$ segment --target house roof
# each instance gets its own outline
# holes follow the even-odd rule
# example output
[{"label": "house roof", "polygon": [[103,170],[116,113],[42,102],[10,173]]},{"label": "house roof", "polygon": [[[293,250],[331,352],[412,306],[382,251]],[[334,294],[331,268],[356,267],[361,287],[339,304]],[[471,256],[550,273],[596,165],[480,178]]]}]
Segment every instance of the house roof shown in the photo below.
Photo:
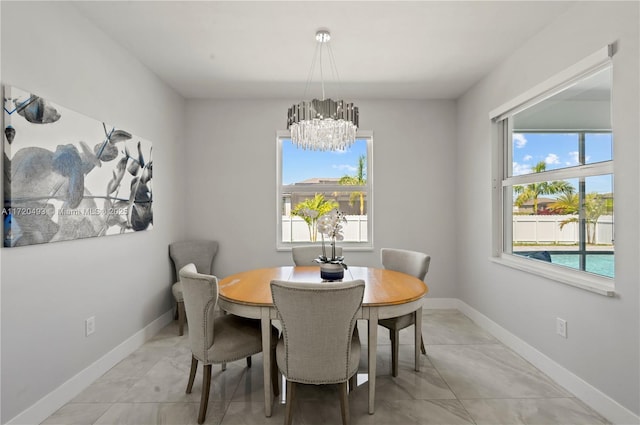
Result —
[{"label": "house roof", "polygon": [[296,185],[301,185],[322,184],[338,184],[340,178],[319,177],[321,178],[310,178],[299,182],[293,183]]},{"label": "house roof", "polygon": [[[549,204],[557,201],[555,198],[539,197],[538,197],[537,200],[539,206]],[[523,207],[532,207],[534,203],[533,199],[528,201],[522,204]]]}]

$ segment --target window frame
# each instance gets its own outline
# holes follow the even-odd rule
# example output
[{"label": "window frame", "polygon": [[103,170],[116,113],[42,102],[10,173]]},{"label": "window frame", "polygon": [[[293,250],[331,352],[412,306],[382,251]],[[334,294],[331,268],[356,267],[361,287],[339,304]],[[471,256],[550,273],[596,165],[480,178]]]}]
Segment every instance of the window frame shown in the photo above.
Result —
[{"label": "window frame", "polygon": [[[363,186],[333,185],[322,185],[322,192],[366,192],[367,242],[356,242],[342,241],[338,244],[346,251],[373,251],[374,247],[373,204],[373,131],[365,130],[358,130],[356,139],[365,139],[367,144],[366,152],[367,152],[366,168],[367,184]],[[289,130],[276,131],[276,251],[290,251],[292,247],[313,244],[309,241],[291,242],[282,241],[282,198],[284,193],[290,193],[295,186],[295,192],[302,193],[318,193],[317,187],[305,186],[283,185],[282,180],[283,170],[282,145],[283,140],[292,138]]]},{"label": "window frame", "polygon": [[613,65],[611,58],[613,54],[613,45],[608,45],[579,62],[490,112],[492,145],[492,236],[490,261],[576,287],[607,296],[615,296],[615,279],[523,257],[508,251],[505,245],[508,238],[512,238],[513,205],[512,198],[506,199],[505,188],[524,184],[610,174],[615,182],[614,159],[607,161],[515,176],[510,175],[512,156],[513,116],[551,97],[577,82]]}]

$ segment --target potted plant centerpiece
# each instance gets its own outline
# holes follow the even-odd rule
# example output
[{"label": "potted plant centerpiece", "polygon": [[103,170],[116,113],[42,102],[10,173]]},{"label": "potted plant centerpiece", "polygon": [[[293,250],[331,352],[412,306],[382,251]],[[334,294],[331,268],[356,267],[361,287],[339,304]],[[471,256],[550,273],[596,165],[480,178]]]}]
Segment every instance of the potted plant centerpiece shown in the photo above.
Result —
[{"label": "potted plant centerpiece", "polygon": [[[321,279],[328,281],[342,280],[344,276],[344,270],[348,269],[344,261],[344,256],[336,256],[335,242],[344,240],[342,223],[346,223],[347,221],[344,213],[335,209],[330,212],[318,218],[316,226],[317,230],[322,236],[322,255],[313,261],[320,263]],[[327,255],[325,244],[325,236],[330,240],[331,246],[330,256]]]}]

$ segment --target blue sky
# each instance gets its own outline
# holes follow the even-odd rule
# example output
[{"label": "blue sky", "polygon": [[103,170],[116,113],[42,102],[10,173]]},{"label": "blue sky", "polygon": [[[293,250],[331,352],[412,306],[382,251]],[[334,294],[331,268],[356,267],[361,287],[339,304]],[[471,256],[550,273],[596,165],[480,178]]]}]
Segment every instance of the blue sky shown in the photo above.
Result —
[{"label": "blue sky", "polygon": [[[578,158],[578,133],[513,133],[513,175],[519,175],[531,173],[531,168],[540,161],[544,161],[548,170],[563,168],[579,165]],[[585,164],[594,163],[612,159],[612,139],[610,133],[586,133],[585,138]],[[587,192],[594,192],[607,193],[612,191],[612,181],[610,175],[587,178]]]},{"label": "blue sky", "polygon": [[321,152],[301,149],[292,144],[290,140],[283,140],[283,160],[282,164],[283,184],[293,184],[311,178],[324,177],[342,177],[346,175],[355,175],[357,170],[358,159],[361,154],[366,156],[367,144],[366,139],[358,139],[350,148],[344,151]]},{"label": "blue sky", "polygon": [[[315,177],[339,177],[355,174],[359,155],[366,155],[367,143],[365,139],[358,139],[347,151],[322,152],[299,149],[288,140],[283,140],[283,164],[282,168],[284,184],[291,184]],[[569,167],[578,165],[578,133],[513,133],[513,175],[529,174],[533,166],[540,161],[545,161],[547,170]],[[593,163],[612,159],[612,142],[610,133],[587,133],[585,139],[585,147],[586,163]],[[596,192],[607,193],[612,191],[612,180],[610,176],[599,176],[587,178],[587,192]]]}]

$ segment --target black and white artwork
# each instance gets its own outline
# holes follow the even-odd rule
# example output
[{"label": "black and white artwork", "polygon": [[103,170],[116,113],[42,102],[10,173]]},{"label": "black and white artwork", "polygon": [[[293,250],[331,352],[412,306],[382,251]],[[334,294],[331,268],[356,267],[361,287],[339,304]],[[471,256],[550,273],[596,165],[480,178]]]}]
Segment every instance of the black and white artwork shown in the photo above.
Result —
[{"label": "black and white artwork", "polygon": [[152,147],[151,143],[133,135],[127,131],[72,111],[39,96],[14,87],[4,86],[3,159],[4,203],[3,212],[5,248],[148,230],[153,227],[152,196],[151,180],[153,172]]}]

